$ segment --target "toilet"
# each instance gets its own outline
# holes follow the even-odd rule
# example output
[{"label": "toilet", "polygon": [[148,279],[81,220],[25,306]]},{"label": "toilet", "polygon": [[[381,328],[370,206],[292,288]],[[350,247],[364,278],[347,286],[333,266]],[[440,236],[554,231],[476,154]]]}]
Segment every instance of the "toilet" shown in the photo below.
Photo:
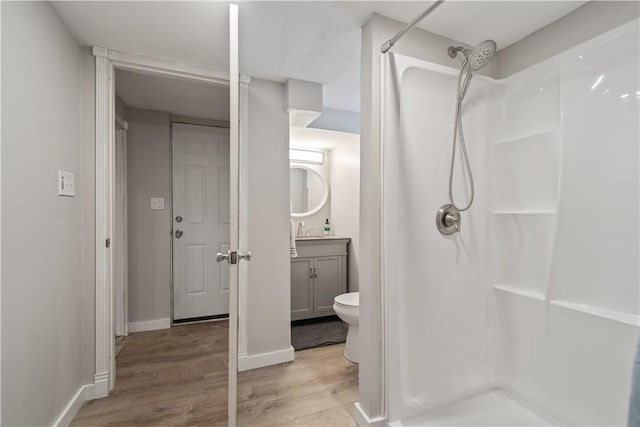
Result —
[{"label": "toilet", "polygon": [[344,354],[345,358],[354,363],[359,363],[359,292],[352,292],[339,295],[334,298],[334,302],[333,309],[342,321],[348,324],[348,330]]}]

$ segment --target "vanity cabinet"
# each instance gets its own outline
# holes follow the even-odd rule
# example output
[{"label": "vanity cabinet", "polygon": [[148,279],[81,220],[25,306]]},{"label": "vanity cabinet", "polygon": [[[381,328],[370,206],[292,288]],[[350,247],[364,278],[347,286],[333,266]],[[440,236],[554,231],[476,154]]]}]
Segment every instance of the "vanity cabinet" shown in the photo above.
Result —
[{"label": "vanity cabinet", "polygon": [[291,320],[297,320],[334,315],[333,306],[335,296],[347,292],[347,269],[348,245],[350,238],[321,238],[314,239],[306,238],[296,240],[296,246],[299,257],[291,259]]}]

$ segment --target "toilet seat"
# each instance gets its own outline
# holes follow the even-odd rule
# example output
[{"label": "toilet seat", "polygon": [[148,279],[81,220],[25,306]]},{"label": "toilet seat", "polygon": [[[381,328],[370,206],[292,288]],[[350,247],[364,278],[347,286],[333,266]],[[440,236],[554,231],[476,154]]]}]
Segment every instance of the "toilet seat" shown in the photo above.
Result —
[{"label": "toilet seat", "polygon": [[339,306],[347,308],[359,308],[359,292],[350,292],[352,293],[347,293],[339,295],[334,298],[334,303]]}]

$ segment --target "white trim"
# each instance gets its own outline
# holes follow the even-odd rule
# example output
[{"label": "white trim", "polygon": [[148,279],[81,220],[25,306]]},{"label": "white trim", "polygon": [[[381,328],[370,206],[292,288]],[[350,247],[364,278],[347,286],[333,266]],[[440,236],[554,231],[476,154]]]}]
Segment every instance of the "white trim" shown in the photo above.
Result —
[{"label": "white trim", "polygon": [[111,237],[111,212],[110,207],[111,197],[110,158],[113,135],[114,112],[112,102],[112,66],[105,56],[96,56],[96,118],[95,122],[96,166],[95,172],[96,176],[95,190],[96,202],[96,261],[95,265],[96,269],[95,310],[96,315],[95,332],[95,384],[105,378],[108,380],[111,368],[112,342],[111,332],[113,328],[112,321],[112,298],[110,278],[111,264],[110,249],[105,246],[106,239]]},{"label": "white trim", "polygon": [[130,333],[150,331],[156,330],[167,329],[171,327],[171,320],[168,318],[164,318],[162,319],[158,319],[146,321],[132,322],[128,322],[128,332]]},{"label": "white trim", "polygon": [[[240,251],[239,221],[240,193],[240,119],[239,92],[240,88],[239,75],[239,9],[237,4],[229,4],[229,99],[230,125],[229,129],[230,147],[230,251]],[[228,415],[227,422],[229,426],[236,427],[237,402],[238,328],[239,279],[240,273],[239,264],[229,264],[229,338],[228,361]]]},{"label": "white trim", "polygon": [[[0,423],[2,419],[1,413],[2,415],[2,404],[1,391],[0,392]],[[0,135],[2,135],[1,130],[1,121],[2,123],[1,116],[2,118],[1,110],[0,106]],[[1,59],[0,60],[0,82],[2,81],[1,76]],[[0,342],[0,355],[2,354],[1,347],[1,339]],[[2,384],[1,379],[1,367],[0,370],[0,384]],[[1,83],[0,86],[0,99],[2,99],[1,96]],[[1,8],[0,6],[0,23],[1,21]],[[0,221],[0,236],[1,234],[1,219]],[[0,358],[0,368],[2,365],[0,356]],[[0,47],[1,45],[1,35],[0,36]],[[1,296],[0,297],[0,308],[1,306]],[[1,246],[0,248],[0,254],[1,252]],[[0,290],[2,288],[0,285]],[[0,208],[0,212],[2,211]],[[0,238],[0,242],[2,241]],[[1,260],[1,254],[0,257]],[[0,104],[1,106],[1,101]],[[1,177],[1,172],[0,175]],[[1,189],[1,184],[0,187]],[[1,196],[0,199],[1,201]],[[0,268],[1,270],[1,265]],[[1,278],[1,273],[0,276]],[[0,329],[1,331],[1,326]],[[1,290],[0,293],[1,294]],[[1,390],[1,386],[0,389]]]},{"label": "white trim", "polygon": [[107,397],[109,393],[109,382],[108,373],[103,373],[101,374],[96,374],[94,377],[93,399],[97,399]]},{"label": "white trim", "polygon": [[262,353],[254,355],[247,355],[246,353],[238,354],[238,371],[240,372],[273,365],[294,361],[294,350],[292,346],[287,349],[279,350],[271,352]]},{"label": "white trim", "polygon": [[94,384],[88,384],[80,387],[73,397],[69,401],[65,407],[61,412],[52,425],[54,427],[65,427],[69,426],[85,401],[93,399],[94,391]]},{"label": "white trim", "polygon": [[[93,56],[106,58],[112,64],[117,68],[149,74],[188,80],[194,80],[224,86],[228,86],[230,73],[212,68],[145,56],[94,46],[93,51]],[[250,83],[250,76],[245,74],[239,74],[241,83]]]},{"label": "white trim", "polygon": [[386,421],[384,417],[380,417],[370,418],[364,411],[358,401],[354,405],[353,413],[353,417],[359,427],[378,427],[387,426]]}]

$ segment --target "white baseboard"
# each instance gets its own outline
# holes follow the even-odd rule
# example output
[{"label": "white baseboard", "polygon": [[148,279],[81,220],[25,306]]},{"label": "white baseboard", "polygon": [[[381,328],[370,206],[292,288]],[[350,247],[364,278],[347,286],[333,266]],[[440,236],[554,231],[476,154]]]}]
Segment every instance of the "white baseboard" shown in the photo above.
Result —
[{"label": "white baseboard", "polygon": [[291,346],[287,349],[247,356],[246,352],[238,354],[238,371],[245,371],[258,368],[282,363],[289,362],[294,360],[294,350]]},{"label": "white baseboard", "polygon": [[386,426],[386,421],[384,417],[380,417],[370,418],[364,411],[358,401],[354,405],[353,417],[359,427],[381,427]]},{"label": "white baseboard", "polygon": [[94,382],[91,396],[87,395],[86,400],[90,400],[102,398],[108,396],[109,390],[109,382],[108,373],[102,373],[94,375]]},{"label": "white baseboard", "polygon": [[65,427],[69,426],[78,412],[82,405],[87,400],[87,396],[92,396],[93,394],[94,384],[82,385],[67,404],[53,423],[53,427]]},{"label": "white baseboard", "polygon": [[128,327],[128,332],[131,333],[149,331],[156,330],[167,329],[171,327],[171,321],[168,317],[163,319],[158,319],[146,321],[134,322],[129,322]]}]

